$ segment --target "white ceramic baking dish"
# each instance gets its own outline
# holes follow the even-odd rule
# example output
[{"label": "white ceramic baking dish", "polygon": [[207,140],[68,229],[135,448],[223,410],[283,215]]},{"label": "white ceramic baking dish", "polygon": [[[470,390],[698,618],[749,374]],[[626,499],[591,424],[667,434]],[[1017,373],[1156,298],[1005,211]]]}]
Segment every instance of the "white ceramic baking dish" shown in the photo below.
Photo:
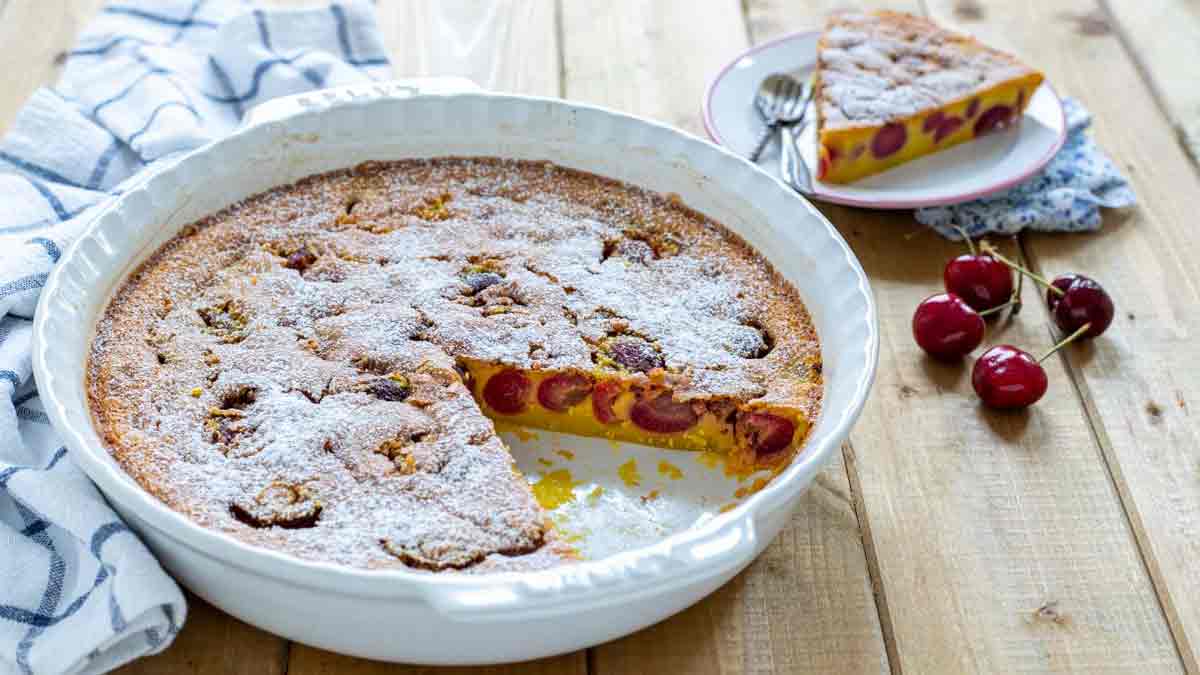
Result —
[{"label": "white ceramic baking dish", "polygon": [[[179,580],[203,598],[243,620],[303,643],[364,657],[427,664],[487,663],[531,659],[601,643],[661,620],[706,596],[742,569],[776,536],[814,476],[837,452],[861,410],[874,375],[878,348],[877,314],[865,274],[843,239],[810,204],[743,159],[699,138],[644,119],[574,102],[472,91],[460,82],[408,80],[323,91],[275,101],[252,113],[246,125],[231,136],[197,150],[126,192],[90,225],[49,276],[36,314],[33,363],[43,403],[75,460]],[[824,409],[802,453],[777,479],[724,514],[711,499],[689,499],[690,482],[701,492],[712,488],[704,479],[678,481],[676,501],[691,521],[607,556],[540,572],[467,575],[363,570],[305,561],[245,544],[196,525],[144,492],[110,457],[94,429],[85,403],[84,368],[94,325],[112,289],[137,264],[187,224],[238,199],[302,177],[368,160],[449,155],[484,155],[547,160],[681,196],[684,202],[721,222],[746,239],[799,288],[821,336],[826,386]]]}]

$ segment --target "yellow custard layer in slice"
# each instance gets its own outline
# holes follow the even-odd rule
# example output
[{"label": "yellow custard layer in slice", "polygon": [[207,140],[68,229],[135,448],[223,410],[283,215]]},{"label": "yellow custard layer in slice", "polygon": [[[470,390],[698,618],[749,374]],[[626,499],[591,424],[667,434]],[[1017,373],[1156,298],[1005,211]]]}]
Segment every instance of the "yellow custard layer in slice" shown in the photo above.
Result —
[{"label": "yellow custard layer in slice", "polygon": [[739,406],[734,402],[716,396],[677,402],[669,389],[644,377],[599,371],[592,373],[573,371],[528,370],[468,359],[463,361],[468,373],[470,389],[486,415],[504,426],[528,427],[674,449],[716,452],[730,456],[729,466],[737,471],[778,466],[794,455],[807,435],[810,423],[799,411],[776,406]]},{"label": "yellow custard layer in slice", "polygon": [[823,130],[819,136],[819,180],[839,184],[852,182],[935,152],[941,151],[1018,122],[1033,93],[1041,83],[1041,75],[1034,74],[1020,80],[996,86],[975,96],[968,97],[942,107],[878,126],[852,127],[834,130]]}]

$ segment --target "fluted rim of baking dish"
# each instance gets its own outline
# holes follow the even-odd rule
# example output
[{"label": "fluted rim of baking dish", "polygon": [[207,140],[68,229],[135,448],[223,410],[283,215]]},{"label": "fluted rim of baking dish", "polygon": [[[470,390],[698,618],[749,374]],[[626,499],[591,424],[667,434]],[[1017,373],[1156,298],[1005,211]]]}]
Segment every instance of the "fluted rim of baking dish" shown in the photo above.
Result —
[{"label": "fluted rim of baking dish", "polygon": [[[71,450],[70,456],[108,497],[157,532],[213,560],[277,580],[330,593],[378,599],[420,598],[439,611],[465,620],[549,616],[616,604],[646,595],[663,593],[736,571],[750,562],[761,547],[754,518],[782,506],[836,454],[863,408],[875,374],[879,347],[877,311],[866,275],[841,234],[809,202],[743,158],[698,137],[654,121],[592,105],[541,97],[441,89],[402,82],[337,88],[270,102],[236,133],[197,149],[131,188],[98,213],[54,268],[42,292],[34,320],[33,366],[46,413]],[[680,170],[694,171],[727,187],[759,210],[759,221],[811,219],[810,226],[787,233],[763,224],[766,231],[807,247],[816,263],[812,273],[836,291],[835,312],[845,334],[821,335],[823,351],[835,347],[846,352],[841,377],[852,378],[849,402],[835,411],[826,407],[801,454],[770,483],[729,512],[649,546],[597,560],[583,561],[538,571],[438,575],[401,569],[371,570],[301,559],[276,550],[255,546],[197,524],[146,492],[113,461],[96,431],[87,405],[84,380],[53,362],[56,354],[88,353],[97,316],[141,252],[120,249],[121,233],[153,225],[144,214],[158,196],[203,185],[204,167],[235,155],[239,145],[260,133],[349,108],[363,110],[401,100],[444,102],[448,107],[503,111],[509,120],[519,120],[544,107],[570,116],[571,124],[616,129],[663,156],[680,158]],[[101,274],[119,267],[114,283],[100,284]],[[178,231],[184,222],[161,226]]]}]

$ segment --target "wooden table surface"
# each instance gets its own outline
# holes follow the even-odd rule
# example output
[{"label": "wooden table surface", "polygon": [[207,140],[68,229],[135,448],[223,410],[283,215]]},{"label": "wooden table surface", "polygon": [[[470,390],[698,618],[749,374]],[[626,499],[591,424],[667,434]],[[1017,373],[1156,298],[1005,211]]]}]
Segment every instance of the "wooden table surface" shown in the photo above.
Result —
[{"label": "wooden table surface", "polygon": [[[942,265],[961,248],[930,234],[906,238],[917,226],[910,212],[876,212],[821,206],[854,248],[872,280],[880,308],[882,351],[875,390],[838,463],[822,474],[781,536],[741,575],[701,603],[645,631],[595,648],[539,662],[484,669],[428,669],[365,662],[290,643],[239,622],[195,599],[183,633],[166,653],[131,665],[124,673],[599,673],[930,673],[1043,671],[1200,673],[1200,424],[1200,284],[1200,238],[1188,234],[1198,214],[1200,131],[1200,6],[1193,0],[896,0],[864,3],[924,13],[1016,52],[1043,69],[1059,90],[1079,98],[1095,113],[1094,134],[1133,181],[1141,206],[1107,216],[1099,235],[1023,235],[1011,250],[1046,275],[1078,270],[1102,281],[1117,301],[1118,317],[1104,337],[1047,361],[1051,389],[1036,407],[1024,414],[996,414],[978,407],[964,369],[924,359],[910,336],[910,316],[918,300],[940,288]],[[849,3],[832,0],[509,0],[385,2],[379,9],[397,75],[465,75],[488,88],[596,102],[699,132],[698,103],[707,78],[741,49],[779,35],[820,25],[825,12]],[[35,87],[53,80],[75,36],[98,6],[98,0],[0,0],[1,124],[6,125]],[[1026,312],[987,336],[1040,352],[1053,342],[1051,323],[1036,290],[1026,284]]]}]

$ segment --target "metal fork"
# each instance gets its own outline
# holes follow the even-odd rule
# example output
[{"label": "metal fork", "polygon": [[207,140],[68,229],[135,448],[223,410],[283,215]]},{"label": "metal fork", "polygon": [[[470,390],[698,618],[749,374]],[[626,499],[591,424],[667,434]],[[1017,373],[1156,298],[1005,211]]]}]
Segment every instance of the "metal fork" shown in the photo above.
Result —
[{"label": "metal fork", "polygon": [[766,124],[749,158],[756,163],[771,135],[780,126],[796,122],[803,118],[805,97],[804,86],[792,76],[785,74],[773,74],[764,79],[760,85],[754,101],[755,107]]},{"label": "metal fork", "polygon": [[809,172],[800,157],[792,127],[799,124],[802,131],[808,105],[812,98],[813,88],[810,83],[802,83],[792,76],[785,74],[773,74],[763,80],[755,97],[755,106],[765,123],[765,127],[749,158],[756,162],[773,132],[778,128],[781,147],[780,160],[780,174],[794,189],[807,192],[811,185]]},{"label": "metal fork", "polygon": [[811,173],[802,159],[798,145],[798,138],[808,126],[809,120],[805,115],[802,120],[794,125],[782,126],[781,131],[780,175],[789,186],[798,191],[806,194],[812,191]]}]

